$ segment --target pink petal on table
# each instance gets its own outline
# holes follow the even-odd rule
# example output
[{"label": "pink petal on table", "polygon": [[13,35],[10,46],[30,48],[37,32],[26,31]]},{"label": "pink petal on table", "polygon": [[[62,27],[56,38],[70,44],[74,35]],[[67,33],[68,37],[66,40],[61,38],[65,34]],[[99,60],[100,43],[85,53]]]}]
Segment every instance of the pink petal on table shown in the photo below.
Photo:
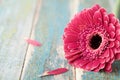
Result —
[{"label": "pink petal on table", "polygon": [[26,39],[26,41],[30,44],[34,46],[41,46],[41,42],[40,44],[38,41],[30,39]]},{"label": "pink petal on table", "polygon": [[68,69],[64,68],[60,68],[53,70],[49,71],[45,71],[43,74],[38,76],[39,77],[49,76],[52,75],[56,75],[64,73],[68,71]]}]

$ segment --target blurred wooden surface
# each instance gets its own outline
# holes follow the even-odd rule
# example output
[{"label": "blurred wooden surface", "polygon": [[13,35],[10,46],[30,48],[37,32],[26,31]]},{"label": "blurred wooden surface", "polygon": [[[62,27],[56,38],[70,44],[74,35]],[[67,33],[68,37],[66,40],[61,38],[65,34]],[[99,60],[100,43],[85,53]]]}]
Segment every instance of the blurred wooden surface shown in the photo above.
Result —
[{"label": "blurred wooden surface", "polygon": [[36,5],[36,0],[18,0],[0,0],[0,80],[19,80],[19,78],[22,72],[21,71],[23,67],[23,64],[27,49],[28,49],[28,45],[25,43],[24,39],[25,37],[29,37],[31,32],[33,19],[34,14]]},{"label": "blurred wooden surface", "polygon": [[[86,8],[90,7],[95,4],[99,4],[107,9],[108,12],[113,12],[115,7],[115,0],[1,0],[0,3],[0,80],[120,80],[120,66],[119,68],[120,63],[119,61],[114,63],[113,68],[113,72],[108,74],[103,72],[93,73],[95,72],[86,72],[80,69],[76,69],[69,65],[65,59],[64,57],[64,53],[62,43],[62,38],[63,30],[66,25],[76,12],[80,11],[84,8]],[[60,68],[61,67],[65,67],[69,69],[70,70],[66,73],[54,76],[49,76],[40,78],[37,76],[47,70],[51,70],[53,69]],[[27,44],[24,39],[26,37],[40,41],[42,43],[42,47],[34,47],[30,45]]]}]

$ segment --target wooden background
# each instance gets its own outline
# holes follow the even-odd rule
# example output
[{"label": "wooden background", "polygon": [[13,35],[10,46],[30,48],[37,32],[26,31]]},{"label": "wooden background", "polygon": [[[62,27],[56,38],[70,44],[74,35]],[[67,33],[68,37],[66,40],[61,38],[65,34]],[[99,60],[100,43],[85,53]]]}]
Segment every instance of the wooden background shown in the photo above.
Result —
[{"label": "wooden background", "polygon": [[[114,63],[113,68],[113,72],[108,74],[109,73],[100,72],[96,73],[92,72],[87,72],[80,69],[76,69],[69,65],[64,57],[64,54],[62,42],[62,38],[63,30],[66,25],[76,12],[80,11],[84,8],[90,7],[95,4],[99,4],[107,9],[108,12],[115,12],[117,15],[118,13],[116,8],[117,0],[0,0],[0,80],[120,80],[120,63],[119,61]],[[38,75],[44,72],[44,71],[58,68],[61,67],[65,67],[69,69],[67,73],[59,75],[53,76],[49,76],[41,78],[38,77]],[[24,39],[25,38],[29,38],[37,40],[41,42],[42,43],[42,47],[34,47],[30,45],[28,45]]]}]

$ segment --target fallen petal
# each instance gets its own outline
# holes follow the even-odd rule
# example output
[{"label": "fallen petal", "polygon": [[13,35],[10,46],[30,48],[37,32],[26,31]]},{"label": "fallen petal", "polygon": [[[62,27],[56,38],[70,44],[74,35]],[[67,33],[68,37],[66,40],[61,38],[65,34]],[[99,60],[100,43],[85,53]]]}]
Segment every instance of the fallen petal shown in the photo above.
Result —
[{"label": "fallen petal", "polygon": [[30,44],[34,46],[41,46],[41,43],[37,42],[39,41],[28,39],[25,40]]},{"label": "fallen petal", "polygon": [[38,77],[50,76],[51,75],[56,75],[64,73],[68,71],[68,69],[64,68],[60,68],[50,71],[45,71],[42,75],[38,75]]}]

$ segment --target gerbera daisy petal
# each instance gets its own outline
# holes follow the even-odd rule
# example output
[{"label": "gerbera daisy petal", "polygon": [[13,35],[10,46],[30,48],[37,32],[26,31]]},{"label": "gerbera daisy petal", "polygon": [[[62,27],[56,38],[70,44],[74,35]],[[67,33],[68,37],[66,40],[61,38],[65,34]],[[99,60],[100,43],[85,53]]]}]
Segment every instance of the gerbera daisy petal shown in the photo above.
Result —
[{"label": "gerbera daisy petal", "polygon": [[111,22],[109,25],[109,31],[115,31],[115,27]]},{"label": "gerbera daisy petal", "polygon": [[117,55],[115,54],[120,53],[120,47],[118,48],[114,47],[113,50],[114,54]]},{"label": "gerbera daisy petal", "polygon": [[116,48],[118,48],[120,45],[120,41],[116,40],[115,43]]},{"label": "gerbera daisy petal", "polygon": [[[101,66],[100,64],[97,68],[93,69],[94,72],[99,72],[101,67]],[[104,67],[103,65],[102,67]]]},{"label": "gerbera daisy petal", "polygon": [[88,19],[90,24],[93,24],[93,19],[90,12],[90,10],[89,8],[86,12],[87,18]]},{"label": "gerbera daisy petal", "polygon": [[100,11],[96,11],[94,14],[93,19],[95,24],[97,25],[101,25],[102,23],[102,16]]},{"label": "gerbera daisy petal", "polygon": [[116,32],[116,36],[120,35],[120,29],[117,29]]},{"label": "gerbera daisy petal", "polygon": [[102,54],[100,57],[101,58],[109,57],[109,49],[108,49],[103,53]]},{"label": "gerbera daisy petal", "polygon": [[103,64],[105,63],[105,59],[103,58],[104,59],[100,58],[99,61],[102,65]]},{"label": "gerbera daisy petal", "polygon": [[116,36],[117,40],[119,40],[120,42],[120,35]]},{"label": "gerbera daisy petal", "polygon": [[65,37],[64,42],[67,43],[71,43],[77,41],[77,39],[76,38],[69,35],[70,36]]},{"label": "gerbera daisy petal", "polygon": [[109,63],[111,63],[111,64],[116,60],[113,58],[111,59],[110,59]]},{"label": "gerbera daisy petal", "polygon": [[109,33],[111,38],[114,38],[115,34],[115,33],[116,32],[112,31]]},{"label": "gerbera daisy petal", "polygon": [[99,69],[103,69],[105,66],[105,64],[100,64]]},{"label": "gerbera daisy petal", "polygon": [[78,54],[79,55],[75,55],[68,60],[70,63],[78,59],[79,57],[80,59],[80,55]]},{"label": "gerbera daisy petal", "polygon": [[108,62],[105,66],[104,70],[107,72],[111,72],[112,70],[112,65],[109,63]]},{"label": "gerbera daisy petal", "polygon": [[115,44],[112,40],[109,45],[110,49],[111,48],[115,46]]},{"label": "gerbera daisy petal", "polygon": [[95,60],[97,61],[93,61],[93,63],[91,69],[92,70],[98,67],[100,63],[99,64],[99,60]]},{"label": "gerbera daisy petal", "polygon": [[93,62],[92,61],[90,62],[86,65],[86,69],[88,70],[92,70],[92,67],[91,69]]},{"label": "gerbera daisy petal", "polygon": [[112,13],[111,13],[107,16],[109,16],[110,22],[110,23],[115,24],[116,23],[116,19],[114,14]]},{"label": "gerbera daisy petal", "polygon": [[110,60],[109,56],[107,59],[106,57],[106,62],[109,62]]},{"label": "gerbera daisy petal", "polygon": [[101,8],[97,3],[96,5],[91,8],[94,12]]},{"label": "gerbera daisy petal", "polygon": [[81,66],[81,67],[85,65],[90,61],[87,60],[83,60],[79,62],[79,66]]},{"label": "gerbera daisy petal", "polygon": [[98,71],[101,69],[97,68],[92,71],[96,72],[100,72]]},{"label": "gerbera daisy petal", "polygon": [[116,24],[116,29],[119,29],[120,28],[119,19],[118,22]]},{"label": "gerbera daisy petal", "polygon": [[109,30],[107,29],[109,29],[108,26],[108,21],[103,21],[104,23],[103,22],[105,29]]},{"label": "gerbera daisy petal", "polygon": [[[109,22],[109,17],[106,12],[107,11],[102,11],[103,16],[102,14],[103,17],[103,21]],[[103,8],[102,7],[102,9],[103,9]]]},{"label": "gerbera daisy petal", "polygon": [[110,51],[109,55],[110,53],[110,57],[111,59],[114,58],[114,54],[112,49],[109,49]]},{"label": "gerbera daisy petal", "polygon": [[117,53],[115,56],[116,61],[117,60],[120,60],[120,53]]}]

